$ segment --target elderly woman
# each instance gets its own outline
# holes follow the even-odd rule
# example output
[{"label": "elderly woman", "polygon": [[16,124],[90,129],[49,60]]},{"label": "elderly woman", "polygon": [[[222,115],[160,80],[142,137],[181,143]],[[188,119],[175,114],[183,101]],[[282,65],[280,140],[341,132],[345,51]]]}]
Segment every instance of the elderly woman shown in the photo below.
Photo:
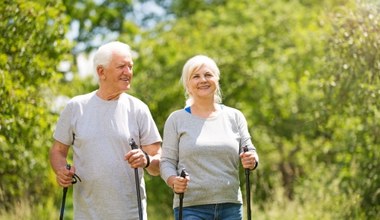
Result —
[{"label": "elderly woman", "polygon": [[[184,192],[183,207],[183,219],[215,219],[242,220],[242,197],[239,178],[239,166],[240,160],[244,168],[252,170],[256,168],[259,159],[249,133],[245,117],[239,110],[221,104],[221,93],[219,83],[220,72],[215,62],[209,57],[202,55],[197,55],[188,60],[182,70],[182,82],[186,92],[187,99],[185,108],[173,112],[166,121],[164,129],[160,170],[162,179],[176,192],[173,200],[174,216],[178,220],[179,212],[179,194]],[[177,175],[185,168],[189,176],[185,178]],[[242,152],[242,147],[248,147],[248,152]]]}]

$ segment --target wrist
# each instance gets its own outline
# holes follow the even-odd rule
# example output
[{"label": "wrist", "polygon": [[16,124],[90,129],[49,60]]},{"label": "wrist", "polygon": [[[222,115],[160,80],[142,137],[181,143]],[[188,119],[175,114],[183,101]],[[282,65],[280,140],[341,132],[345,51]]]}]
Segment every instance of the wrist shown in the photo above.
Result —
[{"label": "wrist", "polygon": [[254,167],[249,170],[252,171],[256,169],[258,165],[258,162],[256,160]]},{"label": "wrist", "polygon": [[144,154],[147,161],[146,166],[143,168],[148,168],[150,164],[151,160],[150,161],[150,156],[144,151],[142,151]]}]

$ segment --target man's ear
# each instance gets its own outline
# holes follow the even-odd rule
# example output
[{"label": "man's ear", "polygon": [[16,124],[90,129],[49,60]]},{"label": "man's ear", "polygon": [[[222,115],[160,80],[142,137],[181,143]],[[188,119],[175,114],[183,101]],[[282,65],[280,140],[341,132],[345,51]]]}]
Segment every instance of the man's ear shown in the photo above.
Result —
[{"label": "man's ear", "polygon": [[100,65],[99,66],[98,65],[96,69],[99,79],[103,79],[103,81],[106,77],[104,71],[104,67]]}]

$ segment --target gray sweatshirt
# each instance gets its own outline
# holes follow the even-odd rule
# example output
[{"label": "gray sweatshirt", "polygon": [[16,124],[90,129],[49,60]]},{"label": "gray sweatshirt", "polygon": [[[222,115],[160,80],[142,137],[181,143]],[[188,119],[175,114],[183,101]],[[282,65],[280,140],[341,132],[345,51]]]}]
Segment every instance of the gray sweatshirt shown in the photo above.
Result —
[{"label": "gray sweatshirt", "polygon": [[[239,173],[241,147],[246,146],[251,150],[257,151],[252,143],[245,117],[239,110],[222,105],[222,109],[218,112],[216,116],[206,119],[195,116],[183,109],[173,112],[168,118],[165,124],[163,138],[161,164],[160,165],[161,176],[165,182],[171,176],[178,176],[184,167],[190,176],[187,190],[184,197],[183,203],[184,207],[188,206],[221,203],[242,203],[242,197],[240,188]],[[173,208],[179,207],[179,196],[175,194],[173,201]],[[258,162],[257,153],[255,156]]]}]

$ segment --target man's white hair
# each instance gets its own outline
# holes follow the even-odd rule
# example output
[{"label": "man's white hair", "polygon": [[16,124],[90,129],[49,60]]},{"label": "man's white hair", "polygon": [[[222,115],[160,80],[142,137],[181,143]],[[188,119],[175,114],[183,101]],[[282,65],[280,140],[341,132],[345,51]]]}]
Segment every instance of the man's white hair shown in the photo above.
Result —
[{"label": "man's white hair", "polygon": [[98,66],[102,66],[107,67],[112,59],[112,55],[115,53],[132,57],[132,52],[130,46],[126,44],[119,41],[113,41],[108,43],[107,43],[99,47],[94,56],[93,61],[93,66],[96,73],[96,70]]}]

